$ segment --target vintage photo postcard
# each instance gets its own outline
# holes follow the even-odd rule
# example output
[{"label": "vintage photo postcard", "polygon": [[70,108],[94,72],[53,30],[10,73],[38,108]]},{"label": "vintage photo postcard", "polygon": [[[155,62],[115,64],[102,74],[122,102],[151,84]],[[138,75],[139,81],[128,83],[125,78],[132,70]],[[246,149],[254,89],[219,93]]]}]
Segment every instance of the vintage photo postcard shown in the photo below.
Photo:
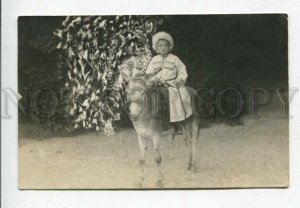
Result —
[{"label": "vintage photo postcard", "polygon": [[251,14],[195,15],[109,15],[87,16],[19,16],[18,21],[18,88],[20,96],[18,114],[18,177],[20,189],[187,189],[222,188],[289,187],[289,119],[288,50],[288,16],[284,14]]}]

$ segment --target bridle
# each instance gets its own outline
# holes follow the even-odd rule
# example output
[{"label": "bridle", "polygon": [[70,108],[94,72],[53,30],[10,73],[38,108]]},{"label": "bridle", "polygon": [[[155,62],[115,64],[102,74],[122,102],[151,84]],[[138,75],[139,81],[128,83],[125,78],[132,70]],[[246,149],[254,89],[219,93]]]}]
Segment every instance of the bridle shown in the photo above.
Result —
[{"label": "bridle", "polygon": [[[129,114],[129,118],[133,121],[136,121],[142,118],[141,117],[142,111],[143,113],[145,109],[147,104],[147,97],[145,94],[145,92],[147,88],[145,80],[142,78],[136,77],[138,78],[132,78],[129,80],[128,81],[128,86],[130,86],[130,83],[133,81],[140,81],[142,82],[142,86],[131,87],[127,87],[125,91],[126,91],[125,101],[126,109],[128,109]],[[142,105],[141,113],[134,115],[130,112],[130,110],[128,106],[133,102],[138,103]],[[129,99],[128,98],[128,94],[129,94],[133,91],[137,91],[142,92],[141,94],[142,100],[137,100],[133,101]]]}]

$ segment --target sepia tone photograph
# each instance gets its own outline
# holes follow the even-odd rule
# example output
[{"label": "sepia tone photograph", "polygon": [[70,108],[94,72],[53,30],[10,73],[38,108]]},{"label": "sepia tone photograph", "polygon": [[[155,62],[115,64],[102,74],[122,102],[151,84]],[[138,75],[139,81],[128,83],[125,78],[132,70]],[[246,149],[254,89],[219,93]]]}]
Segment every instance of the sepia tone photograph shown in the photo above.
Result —
[{"label": "sepia tone photograph", "polygon": [[18,180],[20,189],[176,189],[256,188],[289,187],[289,95],[288,72],[288,16],[284,14],[228,14],[224,15],[109,15],[87,16],[19,16],[18,21],[18,90],[21,97],[18,110]]}]

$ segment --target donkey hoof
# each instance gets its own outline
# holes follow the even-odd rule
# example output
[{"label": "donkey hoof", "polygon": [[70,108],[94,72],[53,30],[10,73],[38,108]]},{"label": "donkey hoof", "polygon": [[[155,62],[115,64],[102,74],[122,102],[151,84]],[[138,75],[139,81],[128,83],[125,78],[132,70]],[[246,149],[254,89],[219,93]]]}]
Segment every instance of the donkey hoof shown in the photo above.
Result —
[{"label": "donkey hoof", "polygon": [[162,179],[158,179],[160,180],[157,180],[156,184],[158,188],[163,188],[163,183]]},{"label": "donkey hoof", "polygon": [[196,173],[197,171],[195,166],[191,164],[189,164],[187,170],[193,172],[191,173]]}]

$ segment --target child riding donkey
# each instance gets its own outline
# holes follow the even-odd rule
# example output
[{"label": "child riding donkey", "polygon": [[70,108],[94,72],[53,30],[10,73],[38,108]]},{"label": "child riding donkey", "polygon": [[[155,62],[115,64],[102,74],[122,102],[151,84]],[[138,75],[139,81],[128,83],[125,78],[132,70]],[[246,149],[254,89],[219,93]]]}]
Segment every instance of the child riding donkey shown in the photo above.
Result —
[{"label": "child riding donkey", "polygon": [[[188,89],[184,86],[187,78],[186,67],[178,57],[170,53],[173,46],[173,39],[167,32],[159,32],[153,36],[153,49],[158,53],[150,61],[146,69],[146,79],[143,72],[138,72],[133,69],[138,67],[126,67],[131,69],[129,73],[121,72],[125,80],[127,80],[126,95],[126,103],[128,104],[129,114],[138,137],[139,149],[140,149],[139,160],[141,171],[140,183],[142,186],[144,179],[144,173],[146,149],[147,144],[146,139],[151,138],[153,142],[154,153],[159,175],[158,186],[162,186],[163,182],[163,174],[161,168],[162,159],[159,148],[159,144],[162,130],[161,119],[153,113],[152,103],[157,103],[156,97],[151,94],[152,86],[156,86],[160,83],[167,87],[167,94],[169,94],[170,122],[177,125],[179,121],[185,133],[184,135],[188,145],[189,152],[188,170],[196,171],[196,162],[197,140],[199,133],[199,119],[192,110],[191,102],[192,98],[198,98],[195,90]],[[177,128],[177,133],[182,133],[182,129]]]},{"label": "child riding donkey", "polygon": [[175,55],[169,52],[173,49],[174,43],[173,39],[169,33],[163,32],[158,32],[153,36],[152,41],[152,48],[156,51],[157,55],[152,58],[146,70],[147,79],[150,84],[155,85],[159,82],[166,86],[167,86],[169,94],[170,120],[170,122],[174,124],[174,129],[177,135],[182,133],[181,125],[178,125],[180,121],[182,121],[186,119],[192,115],[191,97],[188,91],[185,86],[184,86],[188,76],[185,64]]}]

